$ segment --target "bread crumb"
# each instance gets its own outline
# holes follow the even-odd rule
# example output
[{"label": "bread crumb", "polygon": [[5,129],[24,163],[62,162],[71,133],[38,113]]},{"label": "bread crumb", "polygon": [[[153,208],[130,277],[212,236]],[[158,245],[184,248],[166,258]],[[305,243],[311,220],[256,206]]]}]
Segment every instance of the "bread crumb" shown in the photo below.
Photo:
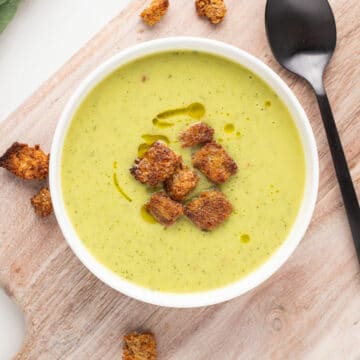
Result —
[{"label": "bread crumb", "polygon": [[189,147],[209,142],[213,140],[214,129],[202,121],[191,126],[184,131],[180,134],[179,139],[182,143],[182,147]]},{"label": "bread crumb", "polygon": [[173,200],[180,201],[184,200],[189,193],[194,189],[199,181],[199,177],[194,171],[189,169],[182,161],[177,168],[174,173],[164,184],[164,188],[169,195]]},{"label": "bread crumb", "polygon": [[136,180],[151,186],[156,186],[160,183],[166,180],[174,173],[177,166],[181,160],[181,156],[177,154],[161,141],[155,141],[146,152],[142,158],[137,158],[134,165],[130,170],[131,174],[135,177]]},{"label": "bread crumb", "polygon": [[15,142],[0,158],[0,166],[6,169],[18,177],[29,180],[37,179],[40,180],[44,179],[48,176],[49,160],[49,155],[47,155],[40,149],[39,145],[35,145],[35,147],[30,147],[26,144]]},{"label": "bread crumb", "polygon": [[222,146],[214,141],[213,141],[203,146],[198,152],[192,155],[192,160],[193,166],[201,171],[208,179],[217,184],[221,184],[227,181],[229,177],[237,172],[237,166],[235,162],[228,154]]},{"label": "bread crumb", "polygon": [[162,191],[151,196],[150,201],[146,204],[146,208],[149,213],[160,223],[166,226],[169,226],[175,223],[178,218],[183,214],[183,208],[182,204],[173,200]]},{"label": "bread crumb", "polygon": [[196,0],[195,2],[196,10],[199,16],[206,17],[214,24],[217,24],[223,21],[227,11],[226,6],[224,2],[224,0]]},{"label": "bread crumb", "polygon": [[122,359],[125,360],[156,360],[157,358],[156,344],[156,340],[153,334],[149,333],[144,333],[140,334],[135,332],[134,333],[130,333],[124,336],[123,340],[124,340],[123,354]]},{"label": "bread crumb", "polygon": [[227,219],[231,214],[233,210],[232,206],[223,193],[219,191],[213,190],[203,191],[200,196],[196,198],[187,204],[185,208],[185,215],[197,226],[203,230],[213,230]]},{"label": "bread crumb", "polygon": [[42,188],[36,195],[31,198],[31,203],[33,206],[37,215],[41,217],[45,217],[51,214],[53,211],[50,192],[48,188]]},{"label": "bread crumb", "polygon": [[152,0],[152,1],[148,7],[142,11],[141,15],[140,15],[144,22],[149,25],[153,26],[161,20],[161,19],[166,13],[169,6],[169,1],[167,0]]}]

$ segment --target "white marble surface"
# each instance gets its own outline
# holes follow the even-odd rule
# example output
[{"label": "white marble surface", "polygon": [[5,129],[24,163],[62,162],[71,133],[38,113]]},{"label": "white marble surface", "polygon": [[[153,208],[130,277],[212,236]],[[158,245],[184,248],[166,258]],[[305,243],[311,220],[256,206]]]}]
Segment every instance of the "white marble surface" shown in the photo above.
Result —
[{"label": "white marble surface", "polygon": [[[2,121],[13,111],[35,90],[109,21],[115,17],[131,0],[23,0],[14,19],[8,27],[0,36],[0,121]],[[24,318],[19,310],[0,289],[0,360],[6,360],[11,359],[21,345],[25,333]]]},{"label": "white marble surface", "polygon": [[0,289],[0,358],[1,360],[5,360],[10,359],[16,353],[18,349],[22,344],[25,333],[25,327],[24,318],[21,312],[17,306],[9,299],[1,288]]}]

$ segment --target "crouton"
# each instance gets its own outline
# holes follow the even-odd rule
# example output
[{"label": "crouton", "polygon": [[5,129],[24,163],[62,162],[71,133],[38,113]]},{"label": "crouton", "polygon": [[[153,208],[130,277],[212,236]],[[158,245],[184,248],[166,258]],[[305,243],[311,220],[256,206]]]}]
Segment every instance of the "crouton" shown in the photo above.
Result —
[{"label": "crouton", "polygon": [[181,160],[181,156],[177,155],[174,151],[169,148],[165,144],[160,141],[156,141],[145,153],[142,158],[136,158],[134,166],[130,170],[131,174],[140,182],[151,186],[155,186],[169,178],[174,173],[177,166]]},{"label": "crouton", "polygon": [[221,145],[213,141],[205,145],[196,153],[192,154],[192,162],[194,167],[198,169],[205,174],[208,179],[215,183],[220,184],[226,182],[229,177],[237,172],[237,166],[234,160],[232,159]]},{"label": "crouton", "polygon": [[146,210],[160,223],[166,226],[169,226],[176,222],[176,221],[183,213],[183,208],[182,204],[173,200],[162,191],[151,196],[150,201],[146,205]]},{"label": "crouton", "polygon": [[39,145],[35,145],[35,147],[30,147],[26,144],[15,142],[0,158],[0,166],[6,169],[15,175],[21,178],[30,180],[35,179],[41,180],[46,178],[48,174],[49,160],[49,155],[47,155],[40,149]]},{"label": "crouton", "polygon": [[167,0],[152,0],[152,1],[148,7],[142,11],[141,15],[140,15],[144,22],[149,25],[152,26],[159,22],[161,19],[166,13],[169,6],[169,1]]},{"label": "crouton", "polygon": [[181,162],[174,173],[169,179],[164,182],[164,188],[169,195],[173,200],[180,201],[184,200],[187,195],[195,188],[199,180],[199,176],[195,172],[190,169],[182,162]]},{"label": "crouton", "polygon": [[213,140],[214,129],[207,125],[206,123],[201,122],[193,125],[180,134],[179,138],[182,144],[182,147],[190,147],[199,144],[203,144],[209,142]]},{"label": "crouton", "polygon": [[51,199],[50,192],[48,188],[42,188],[36,195],[31,198],[31,203],[33,206],[37,215],[41,217],[45,217],[49,215],[53,212],[53,209]]},{"label": "crouton", "polygon": [[141,334],[133,332],[135,333],[130,333],[124,336],[123,340],[124,340],[123,353],[122,360],[157,360],[156,341],[154,335],[150,333],[143,333]]},{"label": "crouton", "polygon": [[200,196],[196,198],[187,204],[184,211],[186,216],[197,226],[203,230],[213,230],[227,219],[231,214],[233,210],[232,206],[223,193],[219,191],[213,190],[209,190],[207,191],[203,191]]},{"label": "crouton", "polygon": [[202,17],[206,17],[212,22],[210,23],[216,24],[220,23],[224,18],[226,14],[227,10],[225,5],[224,0],[196,0],[195,3],[197,14]]}]

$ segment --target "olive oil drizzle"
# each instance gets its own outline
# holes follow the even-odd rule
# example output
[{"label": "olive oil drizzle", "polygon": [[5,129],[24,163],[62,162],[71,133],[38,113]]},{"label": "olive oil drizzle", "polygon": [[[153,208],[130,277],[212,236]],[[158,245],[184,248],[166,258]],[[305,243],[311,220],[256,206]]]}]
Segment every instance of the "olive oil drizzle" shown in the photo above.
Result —
[{"label": "olive oil drizzle", "polygon": [[146,144],[151,145],[155,142],[159,140],[164,141],[168,146],[170,142],[170,141],[168,137],[164,135],[156,134],[144,134],[141,136],[143,140],[144,140]]},{"label": "olive oil drizzle", "polygon": [[147,151],[150,147],[150,145],[146,143],[141,143],[138,147],[138,158],[142,158]]},{"label": "olive oil drizzle", "polygon": [[148,212],[146,204],[145,204],[141,207],[140,211],[142,218],[147,222],[151,224],[153,224],[157,223],[157,220]]},{"label": "olive oil drizzle", "polygon": [[224,132],[229,133],[233,133],[235,129],[235,127],[233,123],[228,123],[224,125]]},{"label": "olive oil drizzle", "polygon": [[116,160],[113,164],[113,170],[114,168],[113,177],[113,181],[115,186],[117,190],[128,202],[132,202],[132,200],[124,191],[121,187],[118,180],[117,174],[115,170],[117,169],[117,164]]},{"label": "olive oil drizzle", "polygon": [[159,128],[166,128],[174,126],[174,123],[165,121],[162,121],[157,117],[152,120],[153,125]]},{"label": "olive oil drizzle", "polygon": [[195,102],[186,107],[169,110],[159,113],[152,121],[153,125],[160,128],[165,128],[169,127],[174,126],[174,122],[163,121],[161,120],[167,119],[171,117],[182,115],[187,115],[194,119],[199,120],[204,116],[205,112],[205,108],[203,104]]}]

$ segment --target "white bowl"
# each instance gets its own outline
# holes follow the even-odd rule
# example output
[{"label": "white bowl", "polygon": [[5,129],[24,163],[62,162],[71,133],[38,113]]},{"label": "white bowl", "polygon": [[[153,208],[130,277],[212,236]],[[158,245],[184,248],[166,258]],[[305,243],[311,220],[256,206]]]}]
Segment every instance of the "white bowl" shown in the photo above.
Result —
[{"label": "white bowl", "polygon": [[[309,225],[316,201],[318,186],[318,161],[316,144],[312,130],[304,110],[288,86],[269,67],[253,56],[237,48],[221,42],[201,38],[181,37],[161,39],[140,44],[120,52],[94,70],[80,85],[66,105],[56,129],[51,149],[50,166],[50,188],[55,214],[61,229],[69,245],[80,260],[91,272],[106,284],[122,293],[139,300],[158,305],[176,307],[193,307],[204,306],[219,303],[233,298],[246,292],[262,283],[278,270],[283,263],[289,258],[299,243]],[[63,145],[67,130],[75,112],[88,93],[102,80],[120,66],[144,55],[160,52],[168,50],[197,50],[222,56],[236,62],[249,69],[265,81],[278,95],[286,105],[292,116],[299,132],[305,154],[306,172],[305,191],[299,212],[290,232],[282,245],[262,266],[242,279],[227,286],[213,290],[195,293],[168,293],[150,290],[124,280],[95,259],[79,238],[71,223],[65,208],[62,193],[60,177],[60,169]]]}]

